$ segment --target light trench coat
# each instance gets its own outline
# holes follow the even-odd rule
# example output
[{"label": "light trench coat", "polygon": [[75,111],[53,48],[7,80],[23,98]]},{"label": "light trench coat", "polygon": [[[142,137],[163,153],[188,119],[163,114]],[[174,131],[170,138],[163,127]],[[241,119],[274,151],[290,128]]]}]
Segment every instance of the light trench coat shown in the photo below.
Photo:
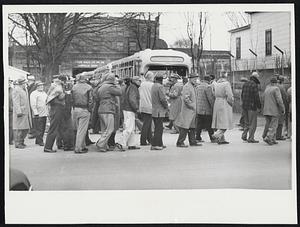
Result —
[{"label": "light trench coat", "polygon": [[234,99],[233,96],[232,90],[230,84],[225,78],[220,78],[215,85],[215,101],[213,111],[212,124],[212,128],[219,129],[233,129],[233,112],[232,107]]},{"label": "light trench coat", "polygon": [[196,100],[196,96],[195,87],[189,82],[183,86],[183,88],[181,98],[181,105],[180,112],[176,118],[174,122],[175,125],[182,128],[186,129],[195,128],[196,126]]},{"label": "light trench coat", "polygon": [[[13,129],[16,130],[23,130],[28,129],[32,127],[31,116],[30,106],[29,101],[28,92],[24,89],[18,86],[15,86],[12,93],[13,105]],[[17,115],[19,114],[23,114],[23,115],[19,117]]]}]

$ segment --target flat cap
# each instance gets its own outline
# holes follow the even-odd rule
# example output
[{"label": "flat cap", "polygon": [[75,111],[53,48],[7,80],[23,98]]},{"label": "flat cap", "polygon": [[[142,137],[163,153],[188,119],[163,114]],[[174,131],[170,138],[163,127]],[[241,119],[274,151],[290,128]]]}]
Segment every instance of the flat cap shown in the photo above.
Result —
[{"label": "flat cap", "polygon": [[245,77],[241,77],[240,80],[242,82],[247,82],[249,80]]},{"label": "flat cap", "polygon": [[45,84],[41,81],[37,81],[36,84],[36,86],[40,86]]},{"label": "flat cap", "polygon": [[272,77],[270,80],[271,83],[277,83],[277,77]]}]

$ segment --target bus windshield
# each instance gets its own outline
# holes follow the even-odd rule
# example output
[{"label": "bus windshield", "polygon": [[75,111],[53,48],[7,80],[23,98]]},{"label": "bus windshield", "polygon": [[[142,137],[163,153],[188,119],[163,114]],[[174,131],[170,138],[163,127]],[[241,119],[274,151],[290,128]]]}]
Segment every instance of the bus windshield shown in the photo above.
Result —
[{"label": "bus windshield", "polygon": [[185,66],[164,66],[154,65],[150,65],[149,67],[148,65],[148,70],[146,71],[150,71],[154,73],[154,75],[159,74],[159,75],[163,75],[164,77],[165,78],[170,76],[170,74],[177,74],[181,77],[187,77],[188,72],[188,68]]}]

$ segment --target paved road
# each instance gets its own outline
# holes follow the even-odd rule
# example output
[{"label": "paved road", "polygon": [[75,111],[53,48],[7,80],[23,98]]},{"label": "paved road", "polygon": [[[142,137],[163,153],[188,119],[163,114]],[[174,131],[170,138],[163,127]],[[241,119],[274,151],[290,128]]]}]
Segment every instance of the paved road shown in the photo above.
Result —
[{"label": "paved road", "polygon": [[[150,151],[150,147],[144,147],[140,150],[118,152],[98,153],[94,145],[89,146],[89,153],[77,155],[70,151],[66,152],[60,150],[56,153],[44,153],[42,148],[33,144],[35,140],[27,140],[28,149],[24,150],[15,149],[14,146],[10,146],[10,162],[12,167],[22,170],[27,174],[35,190],[86,190],[129,189],[203,189],[226,188],[261,189],[291,189],[291,140],[284,141],[275,146],[270,146],[261,141],[259,144],[249,144],[241,141],[240,136],[242,132],[237,129],[229,130],[226,136],[230,143],[229,145],[219,145],[209,143],[207,133],[202,133],[205,141],[202,147],[182,148],[176,148],[175,144],[178,135],[170,134],[167,130],[163,138],[167,148],[162,151]],[[263,128],[260,126],[257,131],[257,140],[261,136]],[[91,135],[92,140],[96,140],[99,135]]]}]

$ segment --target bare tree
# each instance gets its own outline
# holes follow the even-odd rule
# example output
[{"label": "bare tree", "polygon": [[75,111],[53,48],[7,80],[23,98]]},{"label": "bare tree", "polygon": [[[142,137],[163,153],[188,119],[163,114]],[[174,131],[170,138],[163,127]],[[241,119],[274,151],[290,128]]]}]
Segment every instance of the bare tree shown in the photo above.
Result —
[{"label": "bare tree", "polygon": [[187,26],[187,34],[190,41],[190,46],[192,61],[192,71],[198,73],[199,75],[201,71],[200,64],[200,60],[202,56],[203,48],[203,42],[205,35],[206,27],[208,18],[208,14],[205,12],[200,12],[196,13],[188,13],[186,14]]},{"label": "bare tree", "polygon": [[[137,41],[138,47],[141,50],[148,49],[154,49],[159,35],[157,31],[159,26],[159,20],[162,13],[158,12],[159,13],[143,12],[139,12],[137,17],[131,17],[128,21],[128,28],[134,33],[136,41]],[[142,43],[145,43],[145,46],[142,45]]]},{"label": "bare tree", "polygon": [[174,42],[173,47],[184,48],[189,48],[190,46],[190,39],[182,38],[183,39],[179,39]]},{"label": "bare tree", "polygon": [[28,35],[27,40],[32,40],[33,44],[30,48],[19,39],[11,33],[8,34],[9,38],[27,51],[30,56],[41,64],[42,68],[42,76],[48,83],[50,79],[50,76],[59,72],[59,66],[61,63],[63,55],[70,45],[74,38],[82,34],[88,34],[101,35],[104,30],[117,24],[121,23],[125,23],[126,20],[136,15],[136,13],[127,13],[120,17],[111,17],[106,13],[22,13],[18,14],[10,14],[9,19],[12,23],[22,30]]},{"label": "bare tree", "polygon": [[229,20],[233,28],[237,28],[245,26],[249,24],[250,24],[250,17],[247,13],[243,12],[226,12],[225,14],[226,16]]}]

